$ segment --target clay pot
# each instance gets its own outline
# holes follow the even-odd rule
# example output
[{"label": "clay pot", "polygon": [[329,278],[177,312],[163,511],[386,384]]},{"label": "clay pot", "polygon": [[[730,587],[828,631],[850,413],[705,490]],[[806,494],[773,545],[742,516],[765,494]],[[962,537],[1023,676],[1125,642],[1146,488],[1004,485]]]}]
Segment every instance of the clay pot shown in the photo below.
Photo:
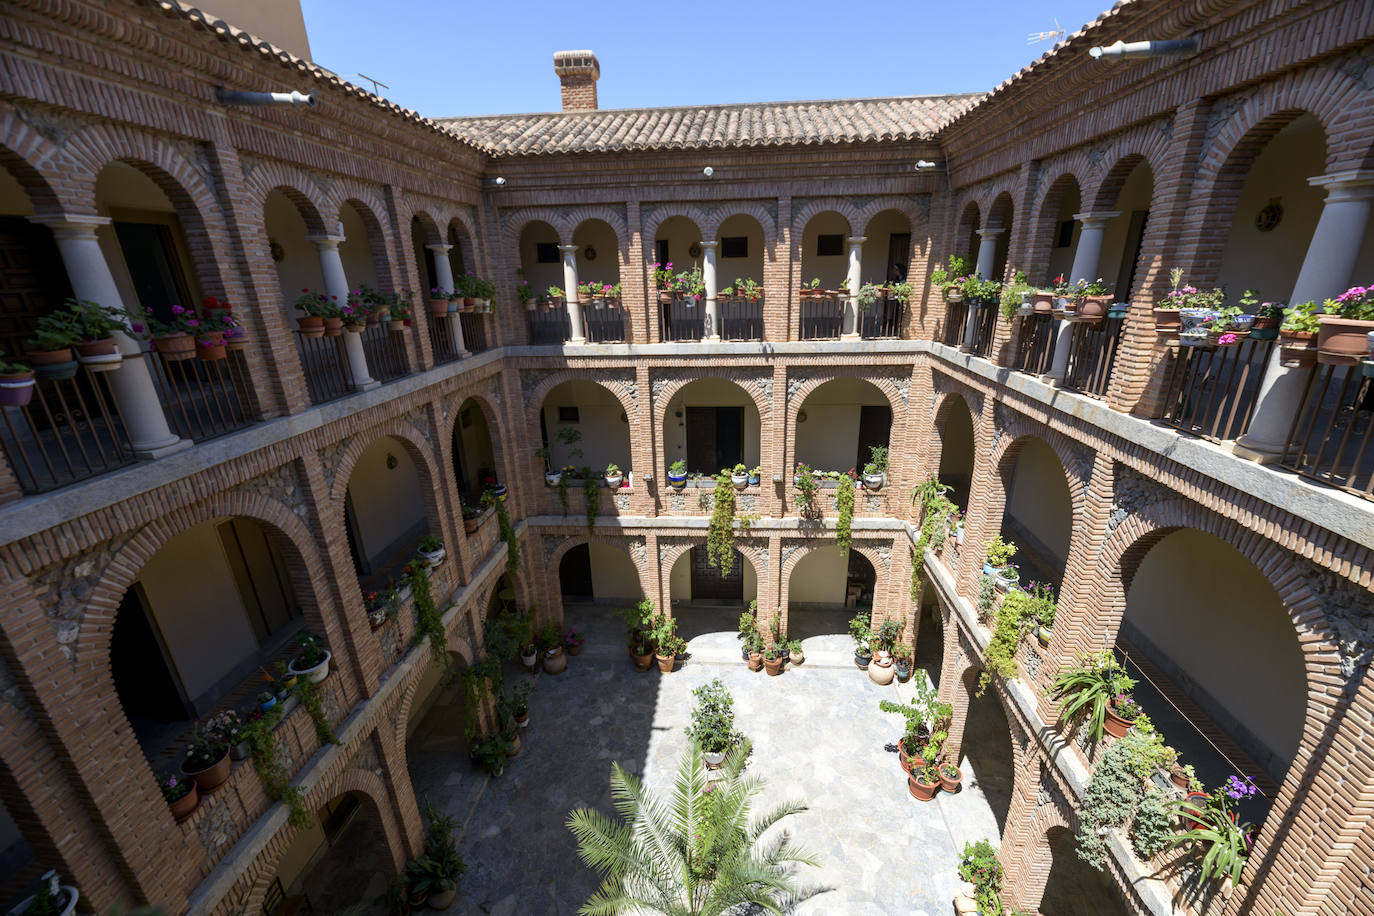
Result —
[{"label": "clay pot", "polygon": [[792,666],[798,666],[803,664],[805,659],[804,652],[801,650],[795,650],[789,653],[789,660]]},{"label": "clay pot", "polygon": [[316,316],[304,316],[296,319],[298,323],[299,330],[302,336],[310,338],[317,338],[323,336],[324,332],[324,319]]},{"label": "clay pot", "polygon": [[1124,738],[1131,727],[1131,722],[1117,715],[1110,704],[1106,708],[1103,728],[1106,733],[1116,738]]},{"label": "clay pot", "polygon": [[1178,332],[1181,324],[1180,309],[1170,309],[1154,308],[1152,311],[1157,332]]},{"label": "clay pot", "polygon": [[437,318],[446,316],[449,310],[449,301],[446,299],[428,299],[428,309],[431,316]]},{"label": "clay pot", "polygon": [[567,666],[567,657],[561,647],[556,646],[546,651],[543,662],[543,668],[546,673],[555,675],[563,672]]},{"label": "clay pot", "polygon": [[1280,357],[1281,365],[1288,367],[1310,367],[1316,364],[1318,354],[1314,344],[1317,335],[1309,332],[1280,331],[1281,349]]},{"label": "clay pot", "polygon": [[1054,296],[1052,292],[1036,292],[1032,294],[1033,309],[1034,313],[1047,315],[1052,314],[1054,307]]},{"label": "clay pot", "polygon": [[480,515],[479,517],[467,518],[462,519],[465,533],[470,535],[476,533],[480,524]]},{"label": "clay pot", "polygon": [[635,668],[640,671],[647,671],[651,667],[655,653],[651,651],[641,655],[636,654],[631,650],[631,657],[633,660]]},{"label": "clay pot", "polygon": [[764,658],[764,666],[769,676],[777,676],[781,674],[786,659],[783,655],[776,658]]},{"label": "clay pot", "polygon": [[567,655],[572,656],[578,656],[582,650],[582,644],[571,645],[565,643],[564,649]]},{"label": "clay pot", "polygon": [[226,348],[222,336],[220,334],[218,340],[211,338],[201,341],[197,341],[196,354],[201,361],[210,362],[221,360],[226,357]]},{"label": "clay pot", "polygon": [[1176,765],[1171,768],[1170,777],[1172,783],[1180,789],[1188,789],[1188,779],[1186,774],[1181,766]]},{"label": "clay pot", "polygon": [[171,335],[160,336],[155,339],[156,350],[168,361],[180,361],[194,358],[196,354],[196,339],[183,332],[179,332]]},{"label": "clay pot", "polygon": [[75,347],[78,360],[82,362],[107,360],[111,358],[120,359],[114,338],[108,337],[98,340],[78,342]]},{"label": "clay pot", "polygon": [[755,671],[761,670],[764,663],[762,654],[759,652],[753,652],[748,654],[747,659],[747,664],[750,670]]},{"label": "clay pot", "polygon": [[1319,319],[1320,327],[1317,339],[1317,363],[1333,365],[1350,365],[1368,356],[1367,332],[1374,330],[1374,322],[1323,315]]},{"label": "clay pot", "polygon": [[919,801],[931,801],[942,786],[939,781],[927,784],[921,781],[921,777],[915,773],[910,773],[908,777],[908,791],[913,798]]},{"label": "clay pot", "polygon": [[676,655],[665,656],[655,653],[655,658],[661,672],[665,674],[672,672],[676,662]]},{"label": "clay pot", "polygon": [[0,375],[0,407],[24,407],[31,401],[34,391],[34,374],[31,370],[19,373]]},{"label": "clay pot", "polygon": [[324,336],[337,337],[342,333],[342,317],[328,317],[323,319],[324,325]]},{"label": "clay pot", "polygon": [[1078,306],[1078,313],[1080,317],[1087,319],[1093,319],[1105,317],[1113,298],[1107,294],[1103,296],[1087,296],[1080,300]]},{"label": "clay pot", "polygon": [[183,821],[195,810],[199,802],[199,797],[197,785],[193,782],[189,793],[177,800],[169,803],[169,811],[177,822]]},{"label": "clay pot", "polygon": [[25,350],[25,356],[28,363],[42,374],[41,370],[47,367],[54,367],[74,361],[73,349],[69,347],[58,350]]},{"label": "clay pot", "polygon": [[388,319],[387,324],[388,330],[391,332],[403,332],[405,325],[404,319]]},{"label": "clay pot", "polygon": [[891,657],[883,658],[875,656],[867,669],[870,679],[875,683],[883,686],[891,684],[895,676],[895,669]]},{"label": "clay pot", "polygon": [[510,741],[506,750],[506,755],[508,758],[516,756],[519,753],[521,742],[518,732]]},{"label": "clay pot", "polygon": [[199,792],[208,793],[221,785],[228,780],[231,769],[231,763],[227,747],[224,754],[217,762],[202,770],[194,772],[188,772],[185,768],[183,763],[180,769],[183,775],[193,779]]},{"label": "clay pot", "polygon": [[954,778],[947,777],[942,768],[939,778],[942,789],[947,792],[953,793],[959,790],[962,780],[962,773],[960,770]]}]

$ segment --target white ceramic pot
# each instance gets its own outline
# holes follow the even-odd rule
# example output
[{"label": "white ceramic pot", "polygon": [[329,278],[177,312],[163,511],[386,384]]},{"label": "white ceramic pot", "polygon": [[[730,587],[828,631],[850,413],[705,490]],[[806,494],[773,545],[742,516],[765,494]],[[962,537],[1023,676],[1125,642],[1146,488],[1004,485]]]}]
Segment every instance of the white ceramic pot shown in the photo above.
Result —
[{"label": "white ceramic pot", "polygon": [[722,766],[725,758],[725,752],[703,752],[703,760],[708,767],[713,769]]},{"label": "white ceramic pot", "polygon": [[320,664],[309,668],[301,668],[297,666],[297,660],[293,659],[287,668],[290,673],[304,678],[313,684],[319,684],[328,677],[330,661],[333,655],[325,649],[325,658]]},{"label": "white ceramic pot", "polygon": [[[73,886],[60,885],[60,889],[66,896],[67,904],[58,912],[58,916],[71,916],[75,909],[79,896],[78,890]],[[29,896],[8,912],[8,916],[20,916],[25,913],[34,900],[35,896]]]},{"label": "white ceramic pot", "polygon": [[551,487],[556,487],[560,484],[562,476],[562,472],[545,472],[545,478],[546,486]]},{"label": "white ceramic pot", "polygon": [[616,489],[621,487],[623,480],[623,475],[608,476],[604,478],[606,486],[612,489]]},{"label": "white ceramic pot", "polygon": [[441,546],[437,551],[417,551],[418,555],[424,559],[430,568],[434,568],[442,564],[446,558],[446,549]]},{"label": "white ceramic pot", "polygon": [[521,656],[521,661],[525,668],[533,669],[538,661],[538,651],[527,654],[522,652]]},{"label": "white ceramic pot", "polygon": [[880,490],[886,483],[886,474],[864,474],[862,478],[864,487],[871,490]]},{"label": "white ceramic pot", "polygon": [[747,487],[749,479],[748,474],[739,475],[731,474],[731,483],[738,489],[743,489]]},{"label": "white ceramic pot", "polygon": [[895,677],[895,669],[891,658],[881,659],[875,655],[868,666],[868,673],[871,680],[878,685],[890,685]]}]

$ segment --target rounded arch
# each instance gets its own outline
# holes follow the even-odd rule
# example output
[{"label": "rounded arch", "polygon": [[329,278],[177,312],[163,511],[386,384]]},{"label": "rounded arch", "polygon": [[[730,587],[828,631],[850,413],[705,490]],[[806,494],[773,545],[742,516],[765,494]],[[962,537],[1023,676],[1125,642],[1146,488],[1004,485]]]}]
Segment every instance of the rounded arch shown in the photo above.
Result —
[{"label": "rounded arch", "polygon": [[[633,448],[631,438],[635,413],[633,405],[623,391],[617,391],[604,383],[587,378],[580,373],[560,373],[561,380],[551,385],[545,380],[527,402],[541,413],[533,427],[549,452],[549,468],[561,468],[566,466],[589,467],[599,471],[614,462],[624,471],[631,470]],[[564,407],[576,410],[576,419],[562,420]],[[562,436],[573,437],[561,431],[565,429],[576,432],[576,441],[565,441]],[[572,451],[580,451],[582,455],[574,456]]]},{"label": "rounded arch", "polygon": [[63,214],[64,208],[50,176],[34,164],[49,161],[53,151],[50,143],[37,132],[22,122],[12,110],[0,110],[0,165],[14,177],[39,216],[58,216]]},{"label": "rounded arch", "polygon": [[982,227],[981,209],[977,201],[969,198],[962,208],[956,226],[952,254],[967,258],[972,262],[976,260],[979,243],[977,232]]},{"label": "rounded arch", "polygon": [[703,209],[695,205],[669,204],[655,209],[643,218],[642,223],[641,234],[646,243],[644,247],[646,258],[651,264],[656,258],[654,240],[658,239],[658,233],[665,223],[674,220],[685,221],[698,233],[697,238],[703,239],[702,227],[709,224],[710,217]]},{"label": "rounded arch", "polygon": [[[480,487],[476,487],[478,466],[467,467],[473,457],[463,455],[462,441],[464,426],[464,412],[472,407],[478,410],[486,430],[486,446],[490,451],[490,472],[499,479],[503,474],[509,474],[505,443],[510,440],[498,409],[485,393],[474,391],[461,391],[454,396],[455,408],[448,412],[449,422],[440,435],[450,453],[455,473],[455,479],[461,494],[475,500],[480,494]],[[460,465],[463,473],[458,473]],[[466,422],[473,423],[470,417]]]},{"label": "rounded arch", "polygon": [[[671,429],[665,425],[670,409],[685,407],[685,396],[688,391],[714,405],[729,406],[739,402],[745,405],[743,445],[743,458],[739,459],[749,466],[762,465],[761,429],[771,419],[771,400],[765,397],[758,384],[748,384],[755,379],[727,370],[719,370],[711,378],[685,377],[664,381],[663,387],[654,393],[654,428],[665,431],[665,442],[661,454],[662,465],[654,470],[665,479],[667,467],[674,459],[681,458],[691,463],[688,453],[688,434],[685,415],[682,425]],[[708,473],[717,473],[721,468],[690,469]]]},{"label": "rounded arch", "polygon": [[1080,453],[1083,448],[1063,434],[1030,420],[1017,417],[1001,425],[1001,435],[992,451],[991,464],[996,470],[1005,494],[1016,459],[1026,443],[1033,439],[1040,440],[1051,449],[1063,472],[1072,503],[1073,516],[1077,518],[1083,511],[1086,499],[1085,481],[1091,470],[1091,457]]},{"label": "rounded arch", "polygon": [[776,250],[766,225],[756,213],[743,210],[717,220],[717,225],[703,229],[707,237],[718,240],[744,238],[745,256],[727,258],[723,243],[718,252],[718,288],[726,287],[739,279],[750,279],[762,286],[768,265],[776,260]]},{"label": "rounded arch", "polygon": [[440,228],[439,221],[427,211],[423,209],[417,209],[412,213],[411,220],[412,225],[418,225],[425,244],[440,244],[444,242],[444,233]]},{"label": "rounded arch", "polygon": [[844,198],[818,198],[808,200],[799,206],[794,202],[792,225],[794,238],[800,240],[806,226],[818,216],[828,212],[834,213],[844,222],[846,235],[850,234],[853,227],[862,225],[865,221],[851,200]]},{"label": "rounded arch", "polygon": [[[853,468],[861,471],[867,455],[866,446],[890,446],[902,408],[899,395],[891,379],[857,375],[808,380],[789,396],[787,426],[793,431],[795,459],[817,469],[843,471]],[[887,409],[886,426],[880,433],[876,428],[865,429],[864,408],[882,407]]]},{"label": "rounded arch", "polygon": [[[509,250],[516,252],[516,259],[525,279],[536,296],[543,296],[550,287],[562,288],[565,284],[562,252],[547,251],[548,246],[564,247],[571,236],[571,231],[565,232],[548,218],[555,218],[555,214],[542,214],[523,220],[511,241]],[[575,296],[575,291],[564,290],[565,296]]]},{"label": "rounded arch", "polygon": [[[1056,239],[1060,224],[1080,210],[1082,198],[1082,185],[1077,175],[1069,171],[1063,171],[1051,181],[1045,194],[1037,203],[1032,217],[1030,240],[1034,261],[1026,268],[1032,283],[1049,280],[1056,269],[1067,273],[1071,265],[1072,253],[1077,241],[1078,227],[1075,221],[1072,238],[1068,246],[1056,246]],[[1061,249],[1064,253],[1056,255],[1055,248]]]},{"label": "rounded arch", "polygon": [[601,603],[611,600],[632,602],[652,593],[646,586],[649,574],[642,538],[569,537],[559,542],[550,555],[548,570],[556,577],[558,599],[566,619],[568,598],[580,598]]},{"label": "rounded arch", "polygon": [[[805,640],[820,636],[824,641],[820,648],[843,650],[847,642],[848,622],[856,610],[848,607],[850,588],[857,587],[859,594],[856,600],[857,611],[868,609],[875,619],[887,614],[879,593],[879,573],[887,571],[889,560],[885,559],[881,550],[888,542],[855,537],[851,542],[849,551],[840,551],[832,540],[820,539],[785,546],[779,576],[779,602],[783,631],[787,638]],[[799,587],[793,588],[800,568],[806,572]],[[798,601],[793,595],[806,595],[805,602]],[[834,638],[841,633],[845,636],[841,641]]]},{"label": "rounded arch", "polygon": [[600,216],[587,216],[576,224],[572,233],[573,244],[579,248],[576,254],[579,282],[597,282],[609,285],[622,281],[622,265],[628,258],[627,239],[614,225]]},{"label": "rounded arch", "polygon": [[616,249],[628,257],[629,235],[628,227],[623,214],[611,207],[597,206],[587,206],[573,209],[566,216],[567,223],[572,229],[572,234],[576,235],[577,230],[585,223],[591,221],[598,221],[605,224],[616,238]]},{"label": "rounded arch", "polygon": [[1074,522],[1084,497],[1081,485],[1076,497],[1070,485],[1071,477],[1060,455],[1045,439],[1032,433],[1019,436],[1002,451],[995,464],[1003,493],[1002,536],[1019,547],[1015,561],[1029,581],[1046,582],[1059,591],[1067,563]]},{"label": "rounded arch", "polygon": [[504,233],[508,247],[515,247],[532,224],[541,223],[551,231],[558,245],[568,244],[571,237],[572,228],[568,223],[566,215],[552,208],[538,207],[540,208],[523,208],[508,215],[505,219]]},{"label": "rounded arch", "polygon": [[712,213],[705,217],[700,224],[707,238],[719,238],[726,223],[746,219],[752,220],[758,227],[762,234],[765,259],[771,262],[776,259],[777,224],[775,216],[762,204],[756,201],[732,201],[718,204]]},{"label": "rounded arch", "polygon": [[[761,617],[766,613],[765,598],[768,593],[766,574],[767,570],[766,547],[754,543],[747,539],[736,537],[735,542],[735,565],[731,571],[739,570],[743,581],[743,601],[756,600],[760,602],[759,613]],[[677,598],[673,594],[687,570],[685,566],[679,568],[681,564],[690,563],[692,552],[696,550],[705,551],[705,542],[683,539],[673,542],[661,542],[659,568],[667,573],[665,579],[669,608]],[[753,589],[749,587],[748,577],[752,577]],[[750,596],[751,590],[755,593],[752,600]],[[689,600],[697,600],[695,595]]]},{"label": "rounded arch", "polygon": [[347,531],[357,574],[370,587],[380,587],[412,557],[416,542],[427,532],[441,534],[443,530],[436,491],[441,481],[427,451],[399,430],[354,439],[340,467],[335,486],[343,488],[334,502],[342,529]]},{"label": "rounded arch", "polygon": [[[338,248],[351,286],[355,288],[364,284],[383,290],[393,290],[396,285],[391,265],[391,235],[377,214],[387,212],[370,194],[356,193],[341,200],[336,211],[336,218],[345,228],[345,238]],[[357,229],[353,222],[361,226],[364,240],[356,239]],[[367,250],[365,256],[360,241],[365,241]]]},{"label": "rounded arch", "polygon": [[865,220],[859,234],[866,239],[862,248],[863,282],[881,284],[906,282],[915,251],[914,230],[915,221],[906,207],[889,205],[874,210],[872,204],[865,213]]},{"label": "rounded arch", "polygon": [[976,444],[974,415],[964,395],[959,392],[949,392],[939,400],[935,413],[935,428],[940,441],[940,453],[935,471],[939,482],[951,488],[950,499],[962,510],[967,510],[975,461]]}]

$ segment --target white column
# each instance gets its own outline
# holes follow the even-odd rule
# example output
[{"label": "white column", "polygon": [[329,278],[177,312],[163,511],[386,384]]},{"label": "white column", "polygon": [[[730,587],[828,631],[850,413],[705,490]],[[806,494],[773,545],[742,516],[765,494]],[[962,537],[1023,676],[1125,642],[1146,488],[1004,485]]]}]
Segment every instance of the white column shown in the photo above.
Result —
[{"label": "white column", "polygon": [[[1290,306],[1310,301],[1320,302],[1345,291],[1354,280],[1354,270],[1369,221],[1374,193],[1374,170],[1354,170],[1310,178],[1310,185],[1326,188],[1327,196],[1289,301]],[[1237,440],[1234,451],[1241,456],[1265,463],[1276,461],[1281,457],[1296,414],[1300,408],[1310,369],[1284,368],[1279,365],[1279,349],[1275,346],[1261,384],[1254,413],[1246,433]]]},{"label": "white column", "polygon": [[977,257],[976,272],[982,279],[989,280],[994,279],[993,275],[995,264],[997,245],[997,238],[1007,230],[999,224],[991,224],[977,232],[981,240]]},{"label": "white column", "polygon": [[[306,238],[316,244],[325,283],[325,290],[341,307],[347,303],[350,290],[339,251],[339,245],[345,238],[341,235],[319,235]],[[360,333],[345,332],[342,336],[354,387],[358,391],[379,387],[380,383],[372,379],[368,370]]]},{"label": "white column", "polygon": [[847,281],[849,295],[843,306],[841,339],[859,339],[858,312],[857,294],[861,284],[862,250],[866,237],[860,236],[848,237],[848,262]]},{"label": "white column", "polygon": [[703,277],[706,301],[706,333],[703,339],[707,341],[720,341],[719,307],[717,297],[717,256],[718,240],[700,242],[703,252]]},{"label": "white column", "polygon": [[[451,290],[455,289],[449,253],[453,246],[441,243],[432,243],[425,246],[433,253],[436,284],[439,289]],[[457,356],[462,357],[470,355],[465,346],[460,315],[454,312],[441,319],[430,316],[431,321],[443,320],[448,321]]]},{"label": "white column", "polygon": [[[124,359],[118,371],[106,373],[134,451],[141,458],[158,458],[190,447],[191,443],[171,431],[144,358],[140,342],[117,330],[113,336]],[[48,226],[54,235],[76,299],[121,308],[134,324],[145,321],[139,305],[124,302],[100,246],[96,229],[110,223],[109,218],[90,216],[36,218],[32,221]]]},{"label": "white column", "polygon": [[559,249],[563,257],[564,286],[569,319],[571,344],[586,344],[582,310],[577,294],[578,276],[576,254],[579,249],[578,245],[560,245]]},{"label": "white column", "polygon": [[[1112,219],[1120,215],[1119,211],[1082,212],[1073,217],[1081,223],[1078,242],[1069,276],[1071,281],[1097,279],[1106,225]],[[1057,327],[1051,368],[1043,380],[1053,383],[1061,383],[1066,375],[1074,324],[1070,321],[1060,320]]]}]

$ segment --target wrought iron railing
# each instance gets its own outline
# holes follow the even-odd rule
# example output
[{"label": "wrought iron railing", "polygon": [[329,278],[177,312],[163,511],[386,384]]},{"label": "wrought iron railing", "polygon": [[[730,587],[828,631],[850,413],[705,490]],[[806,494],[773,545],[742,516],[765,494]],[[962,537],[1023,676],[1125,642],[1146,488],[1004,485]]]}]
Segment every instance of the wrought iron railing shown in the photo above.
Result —
[{"label": "wrought iron railing", "polygon": [[541,301],[536,310],[527,311],[531,345],[555,345],[565,343],[570,338],[570,326],[565,302],[562,298]]},{"label": "wrought iron railing", "polygon": [[435,364],[439,365],[451,362],[460,358],[460,353],[454,333],[452,319],[447,316],[430,316],[427,322],[430,342]]},{"label": "wrought iron railing", "polygon": [[611,299],[603,299],[601,307],[595,306],[595,300],[591,306],[584,305],[582,310],[585,338],[588,343],[603,343],[624,342],[626,338],[626,329],[625,312],[619,300]]},{"label": "wrought iron railing", "polygon": [[170,426],[180,437],[201,441],[247,427],[253,423],[254,401],[252,380],[243,352],[239,350],[227,350],[220,359],[205,360],[197,358],[169,359],[159,351],[149,352],[146,357]]},{"label": "wrought iron railing", "polygon": [[298,351],[312,403],[320,404],[346,396],[354,392],[355,388],[342,335],[334,336],[310,337],[297,332]]},{"label": "wrought iron railing", "polygon": [[956,301],[946,300],[945,305],[945,318],[942,329],[941,342],[947,346],[958,347],[962,345],[968,313],[968,303],[963,300]]},{"label": "wrought iron railing", "polygon": [[396,379],[409,374],[409,367],[404,348],[404,331],[392,331],[384,324],[366,326],[360,333],[368,368],[368,373],[375,381],[384,382]]},{"label": "wrought iron railing", "polygon": [[799,335],[802,340],[819,339],[838,339],[841,334],[843,322],[843,299],[837,296],[821,296],[813,295],[800,299],[800,320]]},{"label": "wrought iron railing", "polygon": [[1017,367],[1020,371],[1039,376],[1046,374],[1051,370],[1056,334],[1056,325],[1052,315],[1045,313],[1036,313],[1019,319],[1020,323],[1017,345]]},{"label": "wrought iron railing", "polygon": [[1374,498],[1374,379],[1366,375],[1362,364],[1350,365],[1319,365],[1310,373],[1303,404],[1296,417],[1281,464],[1305,477],[1343,489],[1368,499]]},{"label": "wrought iron railing", "polygon": [[41,493],[105,473],[135,462],[135,456],[109,384],[109,372],[92,372],[83,369],[69,379],[36,379],[27,405],[1,407],[0,442],[21,490],[27,494]]},{"label": "wrought iron railing", "polygon": [[1163,422],[1175,428],[1217,441],[1235,439],[1245,433],[1254,410],[1261,381],[1276,341],[1246,338],[1231,346],[1174,346],[1165,386]]},{"label": "wrought iron railing", "polygon": [[660,342],[700,341],[705,333],[705,300],[698,297],[686,297],[674,295],[669,299],[664,299],[661,295],[659,300],[660,318]]},{"label": "wrought iron railing", "polygon": [[720,337],[724,340],[737,341],[762,340],[764,336],[763,307],[763,296],[751,299],[741,296],[719,298],[717,304],[720,323]]},{"label": "wrought iron railing", "polygon": [[1109,386],[1124,323],[1123,317],[1107,317],[1092,321],[1080,321],[1073,327],[1064,382],[1064,386],[1097,398],[1105,397]]},{"label": "wrought iron railing", "polygon": [[487,324],[483,314],[464,312],[459,314],[459,319],[466,348],[470,353],[479,353],[490,349],[491,345],[487,330]]},{"label": "wrought iron railing", "polygon": [[901,338],[905,327],[906,303],[895,295],[884,292],[869,309],[858,311],[859,334],[866,339]]}]

